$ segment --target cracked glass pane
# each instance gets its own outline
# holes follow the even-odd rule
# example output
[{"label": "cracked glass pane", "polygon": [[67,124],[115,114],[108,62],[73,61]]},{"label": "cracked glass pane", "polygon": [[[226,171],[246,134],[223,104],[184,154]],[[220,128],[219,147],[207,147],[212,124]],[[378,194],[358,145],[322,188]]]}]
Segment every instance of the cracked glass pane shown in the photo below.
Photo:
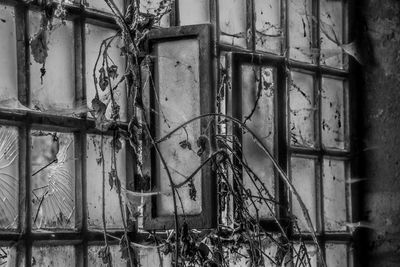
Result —
[{"label": "cracked glass pane", "polygon": [[[293,246],[293,266],[297,267],[298,266],[317,267],[318,257],[318,253],[317,248],[315,245],[302,243],[303,244],[295,243]],[[331,267],[330,265],[327,266]]]},{"label": "cracked glass pane", "polygon": [[179,6],[179,15],[180,25],[191,25],[196,24],[209,23],[210,21],[210,14],[209,7],[210,5],[209,0],[178,0]]},{"label": "cracked glass pane", "polygon": [[60,133],[36,131],[31,131],[32,141],[31,153],[32,167],[32,176],[31,181],[32,193],[32,226],[34,229],[63,228],[75,228],[75,147],[73,134],[69,133]]},{"label": "cracked glass pane", "polygon": [[220,42],[225,44],[238,46],[242,47],[246,47],[247,30],[246,17],[246,0],[219,0],[219,16],[220,38]]},{"label": "cracked glass pane", "polygon": [[[98,10],[103,12],[112,13],[111,9],[110,9],[105,1],[93,0],[84,0],[82,1],[84,5],[90,8]],[[123,13],[124,1],[125,0],[114,0],[114,2],[119,10]]]},{"label": "cracked glass pane", "polygon": [[317,114],[317,104],[314,95],[314,77],[309,74],[297,72],[291,72],[290,91],[289,98],[290,106],[289,104],[290,112],[290,135],[291,143],[293,146],[316,147],[316,131],[315,122]]},{"label": "cracked glass pane", "polygon": [[0,5],[0,16],[1,20],[0,35],[0,47],[3,47],[0,51],[0,65],[5,67],[0,68],[0,77],[1,81],[0,90],[0,103],[3,107],[3,101],[9,101],[14,100],[15,102],[18,98],[17,75],[17,50],[15,30],[16,26],[15,19],[15,14],[14,7],[5,5]]},{"label": "cracked glass pane", "polygon": [[346,109],[347,99],[343,80],[324,77],[322,78],[321,101],[321,111],[322,143],[325,148],[336,149],[347,149],[347,114]]},{"label": "cracked glass pane", "polygon": [[347,212],[347,176],[346,164],[344,161],[325,158],[323,161],[323,203],[325,231],[346,231],[346,224],[348,223]]},{"label": "cracked glass pane", "polygon": [[[294,186],[298,192],[308,211],[313,225],[316,230],[317,209],[316,186],[316,166],[317,164],[316,159],[308,158],[292,157],[291,162],[291,170],[292,182]],[[298,226],[301,231],[309,232],[309,228],[300,205],[296,197],[292,194],[292,209],[293,215],[297,218]]]},{"label": "cracked glass pane", "polygon": [[[200,115],[200,101],[199,44],[196,39],[183,40],[166,42],[157,44],[156,49],[158,57],[156,61],[156,74],[155,84],[159,91],[158,100],[158,110],[160,111],[157,118],[158,122],[157,136],[161,137],[177,126],[193,117]],[[177,132],[168,139],[159,144],[160,151],[164,156],[174,182],[178,183],[182,182],[198,168],[201,164],[201,158],[196,153],[198,150],[197,143],[200,139],[200,121],[197,120]],[[202,209],[202,200],[201,171],[194,176],[193,183],[188,183],[177,190],[183,204],[183,212],[181,205],[178,205],[178,213],[183,215],[183,213],[192,215],[201,213]],[[164,215],[171,215],[174,211],[173,201],[171,195],[162,195],[157,198],[157,214]],[[167,174],[159,158],[157,164],[159,172],[157,184],[162,192],[170,192],[171,188]],[[190,143],[190,146],[181,146],[182,142]]]},{"label": "cracked glass pane", "polygon": [[[275,136],[274,131],[275,126],[274,119],[274,95],[276,92],[276,70],[272,68],[249,65],[242,65],[242,120],[263,142],[268,147],[273,154],[274,152],[274,140]],[[242,134],[242,155],[244,161],[265,186],[265,187],[259,182],[253,182],[254,176],[249,174],[243,167],[243,183],[246,189],[250,189],[252,195],[258,197],[265,197],[267,200],[256,199],[255,203],[261,219],[271,218],[275,209],[272,201],[275,196],[274,187],[275,183],[274,178],[274,169],[271,160],[267,158],[261,148],[254,142],[254,138],[248,133]],[[247,204],[252,215],[256,216],[256,210],[250,199]],[[266,207],[266,200],[271,209]]]},{"label": "cracked glass pane", "polygon": [[[116,103],[120,106],[119,115],[121,121],[127,121],[127,94],[124,81],[118,85],[118,83],[125,73],[125,60],[121,53],[121,49],[124,45],[122,39],[116,35],[116,31],[111,29],[106,28],[90,24],[86,24],[85,28],[86,38],[85,54],[86,56],[86,79],[87,105],[89,109],[92,109],[92,101],[96,95],[96,91],[94,83],[93,74],[95,73],[98,84],[99,100],[107,105],[106,113],[105,115],[107,119],[111,119],[112,110],[110,89],[110,85],[113,89],[113,96]],[[106,38],[110,41],[113,36],[116,36],[113,40],[108,48],[107,57],[103,57],[104,48],[100,54],[99,53],[101,44]],[[117,77],[107,77],[101,78],[103,73],[109,73],[104,71],[113,66],[116,66],[117,72]],[[94,73],[94,70],[98,58],[98,64]],[[88,116],[92,117],[92,115],[89,111]]]},{"label": "cracked glass pane", "polygon": [[30,85],[32,90],[31,101],[30,105],[32,109],[54,113],[64,113],[73,112],[75,105],[75,77],[74,60],[75,56],[74,51],[74,31],[72,21],[65,20],[64,22],[55,18],[52,23],[52,30],[48,30],[43,33],[46,41],[48,55],[43,64],[37,62],[38,58],[34,55],[40,51],[37,47],[32,45],[37,36],[47,27],[42,25],[41,13],[31,11],[29,14],[29,34],[32,39],[31,43],[30,72]]},{"label": "cracked glass pane", "polygon": [[16,247],[1,247],[0,245],[0,266],[8,267],[21,266],[25,266],[21,264],[23,262],[22,261],[18,263],[17,251]]},{"label": "cracked glass pane", "polygon": [[[113,139],[111,136],[103,136],[103,141],[100,135],[89,134],[87,137],[87,168],[86,172],[87,196],[88,224],[90,228],[103,228],[102,212],[103,190],[104,188],[105,210],[105,219],[107,228],[119,229],[123,227],[123,223],[122,219],[118,194],[116,190],[115,180],[111,179],[111,175],[116,173],[121,183],[121,192],[122,200],[124,200],[124,194],[126,178],[126,143],[121,139],[121,149],[116,152],[116,167],[112,166],[112,147],[111,143]],[[103,188],[103,174],[105,181]],[[102,154],[104,160],[102,160]]]},{"label": "cracked glass pane", "polygon": [[344,39],[343,28],[344,24],[343,17],[343,1],[339,0],[335,1],[327,0],[320,0],[320,42],[321,48],[320,63],[331,67],[340,68],[344,68],[344,54],[341,47],[340,47],[343,43]]},{"label": "cracked glass pane", "polygon": [[295,60],[307,62],[311,63],[315,63],[315,59],[318,53],[312,48],[312,7],[311,0],[289,0],[288,6],[289,8],[289,35],[290,57]]},{"label": "cracked glass pane", "polygon": [[[109,265],[103,263],[102,258],[100,258],[98,254],[100,249],[104,248],[104,246],[89,246],[88,249],[88,266],[91,267],[108,267]],[[109,246],[112,259],[112,267],[125,267],[129,265],[127,265],[127,261],[121,258],[122,253],[121,255],[120,246],[118,245],[111,245]],[[143,266],[141,261],[141,266]],[[156,266],[158,265],[153,265]]]},{"label": "cracked glass pane", "polygon": [[279,0],[255,0],[254,4],[255,6],[255,35],[256,49],[259,50],[280,54],[281,52],[282,35],[283,31],[281,23],[281,6]]},{"label": "cracked glass pane", "polygon": [[32,266],[55,266],[72,267],[76,266],[75,250],[74,246],[32,246]]},{"label": "cracked glass pane", "polygon": [[16,127],[0,126],[0,215],[0,229],[16,229],[18,222],[18,204],[19,182],[19,170],[18,166],[19,158],[18,130]]},{"label": "cracked glass pane", "polygon": [[330,267],[345,267],[349,266],[350,258],[349,252],[348,251],[348,247],[346,244],[334,243],[329,243],[325,245],[326,263],[326,265]]},{"label": "cracked glass pane", "polygon": [[144,13],[145,14],[150,14],[155,15],[160,14],[160,7],[161,9],[162,7],[161,12],[162,13],[168,12],[164,15],[163,15],[159,23],[157,24],[161,27],[169,27],[170,25],[170,15],[168,11],[170,7],[171,2],[167,2],[167,4],[164,9],[163,6],[159,4],[161,3],[164,5],[165,1],[163,0],[140,0],[140,12]]}]

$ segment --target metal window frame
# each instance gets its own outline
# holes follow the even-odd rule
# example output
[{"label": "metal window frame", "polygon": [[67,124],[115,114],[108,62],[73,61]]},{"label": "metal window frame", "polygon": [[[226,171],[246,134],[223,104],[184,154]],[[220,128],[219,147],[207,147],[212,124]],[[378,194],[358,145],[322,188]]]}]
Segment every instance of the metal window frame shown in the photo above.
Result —
[{"label": "metal window frame", "polygon": [[[199,43],[199,49],[200,53],[199,58],[200,94],[200,114],[214,113],[215,109],[213,102],[215,95],[214,83],[212,67],[213,61],[211,50],[212,43],[210,25],[208,24],[200,24],[198,25],[171,27],[167,29],[158,29],[150,31],[149,36],[149,49],[151,54],[153,46],[158,43],[175,40],[196,39]],[[201,170],[202,180],[202,194],[201,198],[202,204],[202,212],[198,215],[185,215],[185,220],[191,228],[202,229],[206,229],[215,227],[217,222],[217,217],[215,212],[217,209],[216,204],[216,180],[210,164],[206,164]],[[157,216],[156,211],[156,196],[152,196],[150,201],[146,203],[144,212],[143,223],[144,229],[157,230],[161,230],[174,229],[174,220],[173,216]],[[152,185],[157,185],[158,175],[157,160],[157,154],[154,147],[143,154],[147,156],[143,160],[143,168],[146,173],[151,173]],[[214,146],[213,136],[215,127],[207,118],[200,120],[201,133],[209,137],[212,146]],[[159,90],[150,86],[149,91],[151,109],[157,110],[157,106],[155,94]],[[156,136],[157,119],[154,111],[150,117],[150,122],[152,137]],[[153,65],[151,72],[154,78],[155,70]],[[179,215],[179,221],[183,222],[184,218]],[[202,156],[202,162],[208,157]]]},{"label": "metal window frame", "polygon": [[[88,178],[86,174],[86,138],[87,134],[105,135],[109,136],[113,134],[111,130],[103,133],[96,129],[94,120],[85,116],[79,118],[55,115],[32,111],[5,109],[0,107],[0,124],[6,126],[13,126],[18,128],[19,140],[19,180],[18,227],[14,230],[0,229],[0,246],[14,246],[18,247],[17,260],[20,264],[25,259],[25,266],[31,266],[32,248],[36,246],[57,246],[74,245],[77,266],[87,266],[87,254],[88,246],[94,242],[104,244],[104,233],[88,228],[87,224],[86,191]],[[80,159],[75,161],[75,228],[43,232],[37,231],[32,229],[31,215],[32,211],[31,196],[31,153],[30,149],[31,141],[30,131],[39,129],[49,131],[66,132],[74,134],[75,153]],[[78,0],[72,5],[65,6],[68,12],[67,19],[73,22],[73,27],[75,43],[74,51],[75,57],[75,102],[86,100],[85,71],[85,24],[92,24],[111,29],[118,29],[112,14],[87,8]],[[24,105],[29,106],[30,100],[30,74],[29,11],[39,11],[43,4],[39,1],[28,4],[23,1],[15,0],[3,0],[1,4],[14,8],[15,12],[16,36],[17,44],[18,100]],[[132,150],[126,145],[127,189],[133,189],[133,171],[135,163]],[[114,236],[122,237],[124,232],[122,228],[107,231]],[[128,126],[127,122],[119,122],[118,127],[127,130]],[[136,232],[132,232],[128,234],[133,238]],[[128,109],[128,117],[132,111]]]}]

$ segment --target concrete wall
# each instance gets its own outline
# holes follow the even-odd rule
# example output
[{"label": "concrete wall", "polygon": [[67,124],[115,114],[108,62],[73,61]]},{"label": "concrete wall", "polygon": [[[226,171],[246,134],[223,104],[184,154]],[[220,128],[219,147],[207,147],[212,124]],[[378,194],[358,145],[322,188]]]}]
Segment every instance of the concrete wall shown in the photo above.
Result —
[{"label": "concrete wall", "polygon": [[361,168],[361,175],[367,179],[363,186],[364,194],[362,219],[370,221],[372,228],[366,243],[364,253],[368,253],[368,257],[360,255],[365,262],[361,266],[400,266],[400,0],[359,0],[357,6],[357,29],[360,39],[360,46],[364,50],[365,62],[363,69],[363,81],[358,88],[361,92],[361,113],[363,120],[363,126],[361,127],[363,156]]}]

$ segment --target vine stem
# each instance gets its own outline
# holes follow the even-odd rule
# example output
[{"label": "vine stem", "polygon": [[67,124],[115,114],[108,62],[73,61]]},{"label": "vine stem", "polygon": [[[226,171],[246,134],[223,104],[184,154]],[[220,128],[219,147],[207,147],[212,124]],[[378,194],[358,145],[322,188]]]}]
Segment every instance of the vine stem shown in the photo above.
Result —
[{"label": "vine stem", "polygon": [[246,125],[239,120],[231,116],[225,114],[213,113],[207,113],[195,117],[181,124],[162,137],[156,141],[155,145],[168,139],[172,135],[180,129],[193,122],[200,119],[210,117],[222,117],[234,123],[242,128],[247,130],[253,138],[256,144],[261,148],[263,152],[271,161],[279,174],[279,176],[283,181],[292,193],[296,198],[300,206],[307,223],[307,225],[312,235],[313,240],[316,245],[317,246],[321,261],[324,267],[326,267],[326,264],[323,258],[322,251],[317,238],[312,221],[307,208],[300,195],[295,187],[291,182],[287,176],[285,172],[279,165],[279,164],[267,147],[263,143],[259,137]]}]

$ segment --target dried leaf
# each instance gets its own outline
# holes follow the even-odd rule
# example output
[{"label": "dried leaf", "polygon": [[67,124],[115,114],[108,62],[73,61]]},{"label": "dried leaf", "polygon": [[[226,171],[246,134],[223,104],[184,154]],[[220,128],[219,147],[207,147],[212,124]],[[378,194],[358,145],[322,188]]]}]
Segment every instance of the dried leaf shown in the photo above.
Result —
[{"label": "dried leaf", "polygon": [[186,148],[190,150],[192,149],[191,143],[187,140],[182,140],[184,141],[179,142],[179,146],[180,144],[181,148],[186,149]]},{"label": "dried leaf", "polygon": [[117,74],[118,68],[118,66],[114,65],[112,65],[107,68],[108,76],[112,79],[114,79],[118,77],[118,72]]}]

